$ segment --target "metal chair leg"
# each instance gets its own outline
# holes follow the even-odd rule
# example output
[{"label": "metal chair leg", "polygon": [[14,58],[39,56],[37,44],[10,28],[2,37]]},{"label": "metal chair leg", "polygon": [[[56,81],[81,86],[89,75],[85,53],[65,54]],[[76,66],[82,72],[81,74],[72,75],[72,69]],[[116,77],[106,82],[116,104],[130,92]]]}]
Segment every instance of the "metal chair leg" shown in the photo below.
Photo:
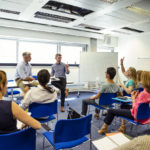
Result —
[{"label": "metal chair leg", "polygon": [[43,139],[43,150],[44,150],[45,140],[45,136]]}]

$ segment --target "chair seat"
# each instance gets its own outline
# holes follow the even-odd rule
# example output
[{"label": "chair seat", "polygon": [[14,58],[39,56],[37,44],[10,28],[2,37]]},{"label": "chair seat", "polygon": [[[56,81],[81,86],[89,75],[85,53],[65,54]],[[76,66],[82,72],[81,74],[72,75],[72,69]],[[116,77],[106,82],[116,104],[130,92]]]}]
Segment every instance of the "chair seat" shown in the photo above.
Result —
[{"label": "chair seat", "polygon": [[[80,138],[80,139],[67,142],[65,142],[55,143],[55,150],[64,149],[71,148],[81,144],[86,141],[88,141],[88,138],[87,137],[84,137]],[[53,138],[54,132],[47,132],[43,133],[46,138],[51,144],[52,146],[53,144]]]},{"label": "chair seat", "polygon": [[13,95],[21,94],[20,93],[20,91],[14,90],[13,91],[11,94],[11,91],[8,91],[8,95],[11,95],[13,93]]},{"label": "chair seat", "polygon": [[45,123],[55,119],[57,118],[53,115],[49,116],[48,118],[44,119],[36,119],[41,122],[39,123]]},{"label": "chair seat", "polygon": [[143,125],[140,123],[136,122],[133,120],[126,118],[127,117],[117,116],[128,121],[136,125]]}]

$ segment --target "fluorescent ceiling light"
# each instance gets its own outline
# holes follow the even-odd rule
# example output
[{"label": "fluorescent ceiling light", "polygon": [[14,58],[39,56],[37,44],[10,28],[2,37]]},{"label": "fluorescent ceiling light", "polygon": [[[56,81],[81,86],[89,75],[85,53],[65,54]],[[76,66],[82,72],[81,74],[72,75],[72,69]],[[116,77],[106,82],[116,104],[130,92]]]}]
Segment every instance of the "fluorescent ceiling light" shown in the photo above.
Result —
[{"label": "fluorescent ceiling light", "polygon": [[133,6],[130,6],[126,8],[128,10],[132,12],[140,14],[146,16],[150,16],[150,11],[145,10],[141,8]]},{"label": "fluorescent ceiling light", "polygon": [[119,0],[99,0],[101,1],[112,4],[118,1]]}]

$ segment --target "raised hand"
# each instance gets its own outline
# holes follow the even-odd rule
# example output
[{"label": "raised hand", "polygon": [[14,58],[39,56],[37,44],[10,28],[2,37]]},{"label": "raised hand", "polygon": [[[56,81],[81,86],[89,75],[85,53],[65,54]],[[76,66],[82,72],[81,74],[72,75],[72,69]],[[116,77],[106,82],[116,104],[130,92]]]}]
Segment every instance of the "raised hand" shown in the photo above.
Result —
[{"label": "raised hand", "polygon": [[120,63],[123,64],[125,57],[124,57],[120,59]]}]

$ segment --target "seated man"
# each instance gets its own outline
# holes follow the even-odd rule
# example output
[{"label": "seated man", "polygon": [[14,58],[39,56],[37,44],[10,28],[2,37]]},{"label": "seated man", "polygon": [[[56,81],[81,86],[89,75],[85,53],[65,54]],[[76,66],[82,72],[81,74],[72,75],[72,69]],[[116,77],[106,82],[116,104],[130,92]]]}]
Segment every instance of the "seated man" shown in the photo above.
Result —
[{"label": "seated man", "polygon": [[[83,100],[82,103],[82,115],[86,115],[88,106],[88,104],[93,104],[99,106],[98,104],[100,104],[96,102],[96,99],[100,99],[99,98],[102,92],[103,93],[120,93],[118,94],[122,95],[121,89],[120,88],[113,80],[116,74],[116,69],[112,67],[108,67],[110,68],[107,68],[106,75],[107,82],[103,85],[101,89],[98,93],[97,95],[93,96],[88,99]],[[97,119],[99,116],[99,111],[100,110],[96,109],[96,114],[94,115]]]},{"label": "seated man", "polygon": [[[17,86],[19,86],[23,92],[24,92],[28,91],[29,87],[24,84],[23,81],[31,81],[35,80],[32,76],[32,69],[31,64],[28,63],[31,61],[31,53],[27,52],[24,52],[22,55],[24,60],[25,61],[23,61],[17,65],[15,79]],[[37,86],[38,84],[39,83],[35,81],[30,84],[33,86]]]}]

